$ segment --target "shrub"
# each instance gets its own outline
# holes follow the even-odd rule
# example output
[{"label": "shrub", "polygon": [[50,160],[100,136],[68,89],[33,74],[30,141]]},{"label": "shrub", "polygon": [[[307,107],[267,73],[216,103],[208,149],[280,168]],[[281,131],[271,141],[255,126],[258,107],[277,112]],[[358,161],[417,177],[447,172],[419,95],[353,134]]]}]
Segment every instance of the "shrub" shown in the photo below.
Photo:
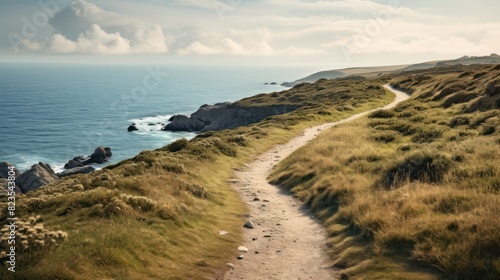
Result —
[{"label": "shrub", "polygon": [[397,135],[395,132],[389,131],[384,131],[375,134],[371,136],[372,139],[378,142],[389,143],[395,141],[397,137]]},{"label": "shrub", "polygon": [[173,162],[169,162],[167,163],[162,165],[163,169],[169,172],[177,174],[185,174],[186,172],[186,170],[183,164],[181,164]]},{"label": "shrub", "polygon": [[402,121],[400,122],[396,122],[390,125],[390,128],[395,131],[405,136],[408,136],[413,134],[417,132],[420,129],[417,127],[412,125],[411,123]]},{"label": "shrub", "polygon": [[463,90],[467,88],[466,87],[464,84],[452,84],[442,90],[438,95],[433,98],[433,101],[435,101],[443,99],[443,98],[455,93]]},{"label": "shrub", "polygon": [[490,135],[494,133],[495,133],[496,129],[494,126],[485,126],[482,131],[481,134],[482,135]]},{"label": "shrub", "polygon": [[430,143],[434,141],[436,139],[442,136],[443,132],[440,130],[430,129],[432,130],[424,130],[420,132],[411,139],[414,143]]},{"label": "shrub", "polygon": [[[53,231],[45,229],[43,224],[39,222],[43,219],[39,216],[31,217],[27,220],[20,220],[16,221],[16,234],[15,238],[16,254],[16,261],[23,261],[35,257],[41,257],[49,251],[53,247],[60,245],[68,236],[66,232],[60,231]],[[10,250],[9,248],[14,245],[9,243],[10,231],[6,223],[0,230],[1,237],[0,240],[0,264],[2,264],[10,258],[6,255]],[[2,269],[6,269],[4,266]]]},{"label": "shrub", "polygon": [[234,136],[227,139],[227,142],[230,143],[235,143],[239,146],[245,147],[249,145],[248,141],[246,137],[241,135],[237,135],[239,136]]},{"label": "shrub", "polygon": [[465,103],[468,102],[477,97],[477,94],[466,93],[464,92],[459,92],[445,100],[443,103],[444,108],[448,108],[455,104]]},{"label": "shrub", "polygon": [[373,112],[367,117],[372,118],[392,118],[394,115],[394,113],[390,111],[386,110],[381,110],[381,109]]},{"label": "shrub", "polygon": [[236,157],[237,155],[237,153],[235,149],[234,149],[230,146],[226,144],[219,139],[217,139],[214,143],[215,147],[223,154],[230,157]]},{"label": "shrub", "polygon": [[470,121],[471,120],[467,117],[463,116],[459,116],[454,118],[449,122],[449,126],[452,128],[454,128],[458,126],[465,125],[469,125]]},{"label": "shrub", "polygon": [[418,151],[407,156],[403,160],[387,170],[383,177],[383,182],[386,188],[391,188],[398,187],[407,181],[418,181],[432,183],[437,183],[442,181],[446,173],[450,168],[452,164],[451,159],[444,155],[436,152],[426,151]]},{"label": "shrub", "polygon": [[188,141],[187,139],[183,138],[181,139],[179,139],[173,142],[166,147],[168,151],[173,152],[177,152],[187,147],[189,142]]}]

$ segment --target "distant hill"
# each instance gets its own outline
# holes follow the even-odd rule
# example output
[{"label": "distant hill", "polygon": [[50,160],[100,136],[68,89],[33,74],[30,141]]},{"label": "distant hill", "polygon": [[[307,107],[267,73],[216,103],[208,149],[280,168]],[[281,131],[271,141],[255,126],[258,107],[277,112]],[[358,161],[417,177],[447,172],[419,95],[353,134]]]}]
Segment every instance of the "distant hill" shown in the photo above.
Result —
[{"label": "distant hill", "polygon": [[332,70],[328,70],[315,73],[304,78],[299,79],[292,82],[285,82],[281,84],[282,86],[291,87],[301,83],[313,83],[323,78],[328,79],[332,79],[341,78],[352,75],[360,75],[369,77],[378,76],[376,75],[392,72],[401,72],[405,71],[429,69],[436,67],[440,67],[456,65],[490,64],[500,64],[500,56],[496,54],[492,54],[488,56],[464,56],[460,58],[452,60],[447,60],[433,61],[409,65],[401,65],[377,67],[365,67],[351,68]]}]

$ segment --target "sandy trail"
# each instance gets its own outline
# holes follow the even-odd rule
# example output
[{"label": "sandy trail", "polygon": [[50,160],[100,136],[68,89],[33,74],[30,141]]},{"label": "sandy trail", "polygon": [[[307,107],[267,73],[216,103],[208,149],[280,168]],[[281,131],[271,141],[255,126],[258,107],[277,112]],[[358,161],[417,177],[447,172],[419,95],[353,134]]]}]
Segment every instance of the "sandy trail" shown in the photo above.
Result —
[{"label": "sandy trail", "polygon": [[[299,201],[278,187],[269,184],[266,179],[276,164],[297,149],[313,139],[323,130],[364,116],[375,110],[370,110],[333,123],[324,124],[306,129],[303,134],[282,145],[278,145],[259,156],[252,162],[235,173],[238,182],[232,183],[249,207],[251,216],[255,229],[244,229],[244,246],[248,248],[248,252],[240,252],[245,258],[233,261],[235,268],[227,272],[226,279],[246,279],[250,280],[269,279],[338,279],[338,274],[332,267],[332,260],[326,255],[326,230]],[[394,107],[400,102],[408,98],[407,94],[392,89],[386,85],[396,96],[395,100],[390,104],[381,108],[386,109]]]}]

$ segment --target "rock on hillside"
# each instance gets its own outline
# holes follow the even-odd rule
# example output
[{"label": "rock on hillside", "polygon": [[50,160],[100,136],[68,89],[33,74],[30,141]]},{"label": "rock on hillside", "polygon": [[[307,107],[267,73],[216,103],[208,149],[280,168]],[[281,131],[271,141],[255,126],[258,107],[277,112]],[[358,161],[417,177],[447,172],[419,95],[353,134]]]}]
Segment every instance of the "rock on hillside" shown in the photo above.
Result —
[{"label": "rock on hillside", "polygon": [[28,170],[17,177],[15,181],[16,185],[19,186],[23,193],[28,193],[26,192],[32,191],[44,185],[54,182],[58,180],[58,178],[55,173],[49,165],[45,163],[40,162],[34,165]]},{"label": "rock on hillside", "polygon": [[[9,177],[8,172],[9,174],[9,167],[13,165],[8,162],[0,162],[0,178],[5,178],[5,179]],[[19,174],[20,176],[20,172],[15,168],[14,167],[14,171],[16,178]]]},{"label": "rock on hillside", "polygon": [[[9,162],[0,162],[0,196],[4,196],[7,194],[8,180],[9,174],[8,176],[9,171],[9,167],[12,166]],[[14,176],[16,177],[20,175],[20,173],[15,167],[14,169]],[[16,186],[14,191],[17,193],[22,193],[21,189],[17,186]]]},{"label": "rock on hillside", "polygon": [[201,107],[189,117],[182,115],[176,115],[171,118],[169,123],[164,127],[164,130],[171,131],[206,131],[213,130],[217,131],[226,129],[230,129],[258,122],[270,116],[290,112],[300,107],[299,105],[274,105],[247,107],[242,106],[231,103],[219,103],[214,105],[205,105]]}]

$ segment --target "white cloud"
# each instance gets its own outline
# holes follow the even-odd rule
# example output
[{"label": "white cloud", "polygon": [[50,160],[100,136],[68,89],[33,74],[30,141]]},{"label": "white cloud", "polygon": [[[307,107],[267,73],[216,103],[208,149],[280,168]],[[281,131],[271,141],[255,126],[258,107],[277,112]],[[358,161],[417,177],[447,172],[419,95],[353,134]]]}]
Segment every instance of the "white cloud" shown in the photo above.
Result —
[{"label": "white cloud", "polygon": [[419,23],[411,23],[398,21],[382,29],[379,33],[369,34],[361,31],[339,37],[332,41],[321,43],[321,46],[331,51],[342,49],[351,54],[386,54],[395,53],[407,55],[416,54],[436,54],[448,57],[453,56],[469,54],[476,55],[487,54],[498,51],[497,46],[500,45],[500,24],[493,23],[477,24],[449,25],[441,25],[439,29],[431,25]]},{"label": "white cloud", "polygon": [[[296,61],[317,62],[334,61],[341,48],[350,48],[362,57],[404,57],[414,61],[416,53],[419,58],[500,52],[500,23],[493,17],[484,17],[485,12],[499,10],[499,2],[478,3],[473,11],[469,11],[466,4],[457,4],[461,9],[438,1],[358,0],[271,0],[251,1],[229,0],[166,0],[131,1],[109,0],[102,4],[96,0],[75,0],[73,4],[57,14],[49,21],[55,30],[36,37],[41,39],[22,40],[18,47],[28,52],[122,54],[160,53],[170,52],[182,55],[214,55],[235,57],[272,56],[303,56]],[[112,7],[119,7],[120,13],[111,11]],[[217,13],[223,10],[223,18]]]},{"label": "white cloud", "polygon": [[191,54],[200,55],[207,55],[220,54],[222,50],[214,48],[213,48],[206,46],[200,42],[198,41],[192,43],[186,47],[182,49],[178,50],[178,53],[182,55],[187,55]]},{"label": "white cloud", "polygon": [[124,38],[118,33],[108,33],[101,29],[98,25],[93,24],[89,30],[81,34],[76,41],[72,41],[59,34],[54,34],[48,44],[48,50],[57,53],[87,53],[110,54],[125,54],[131,52],[130,40]]},{"label": "white cloud", "polygon": [[219,9],[221,11],[231,11],[234,9],[232,6],[228,5],[221,1],[213,0],[176,0],[177,3],[196,7],[200,8],[205,9],[216,11]]},{"label": "white cloud", "polygon": [[38,42],[31,41],[22,45],[27,50],[31,50],[46,51],[54,53],[77,53],[100,54],[129,54],[152,53],[168,53],[167,38],[164,34],[162,28],[157,24],[147,23],[140,20],[115,13],[106,11],[94,4],[81,0],[76,0],[69,6],[54,15],[50,22],[56,28],[56,33],[50,37]]},{"label": "white cloud", "polygon": [[231,55],[256,56],[268,56],[272,55],[285,56],[307,56],[325,54],[326,52],[320,49],[316,49],[304,47],[295,47],[293,46],[282,49],[275,49],[266,41],[262,41],[253,46],[245,48],[240,44],[229,38],[224,38],[217,46],[208,46],[197,41],[184,48],[179,50],[178,53],[182,55],[187,55],[191,54],[200,55],[212,55],[216,54]]}]

